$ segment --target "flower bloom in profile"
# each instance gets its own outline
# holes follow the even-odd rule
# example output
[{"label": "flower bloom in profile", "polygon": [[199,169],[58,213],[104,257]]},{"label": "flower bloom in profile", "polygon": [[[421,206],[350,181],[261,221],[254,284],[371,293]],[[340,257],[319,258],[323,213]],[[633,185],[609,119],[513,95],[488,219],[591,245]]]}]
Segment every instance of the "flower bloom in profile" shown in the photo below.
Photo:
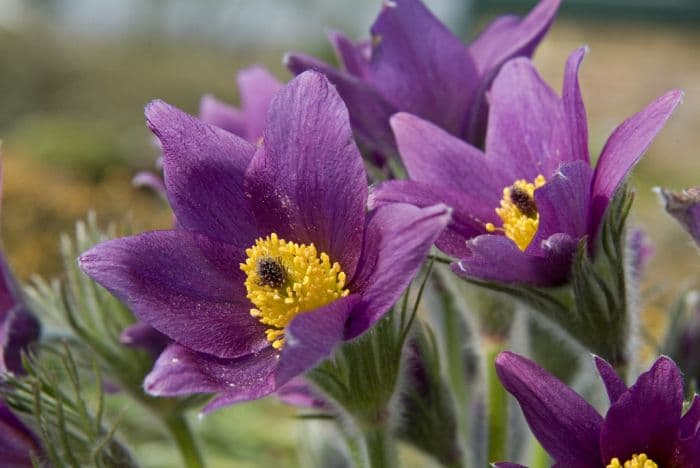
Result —
[{"label": "flower bloom in profile", "polygon": [[40,461],[44,452],[37,437],[7,406],[4,402],[0,401],[0,466],[7,468],[25,468],[33,466],[32,453],[36,460]]},{"label": "flower bloom in profile", "polygon": [[389,123],[390,116],[400,111],[408,112],[431,122],[453,135],[479,146],[483,143],[488,107],[485,94],[496,72],[508,59],[519,56],[531,56],[549,28],[559,7],[560,0],[543,0],[524,18],[505,16],[497,18],[469,46],[453,34],[418,0],[394,0],[384,2],[383,8],[371,29],[372,40],[355,43],[340,33],[331,33],[330,39],[342,64],[342,69],[338,70],[319,60],[302,54],[290,53],[285,59],[288,68],[295,74],[311,69],[323,72],[336,87],[348,106],[352,126],[362,148],[375,157],[380,162],[396,153],[396,146]]},{"label": "flower bloom in profile", "polygon": [[[200,99],[199,118],[205,123],[216,126],[254,143],[261,137],[268,108],[273,97],[284,85],[263,67],[256,65],[237,72],[237,81],[241,104],[241,108],[239,109],[221,101],[209,93]],[[148,170],[137,174],[132,181],[136,187],[147,187],[154,190],[165,197],[167,197],[164,185],[161,177]],[[155,144],[161,144],[157,140]]]},{"label": "flower bloom in profile", "polygon": [[[700,397],[696,396],[688,410],[683,415],[683,384],[680,372],[672,360],[662,356],[628,388],[606,361],[596,357],[595,362],[610,399],[610,406],[604,418],[578,394],[533,362],[514,353],[504,352],[496,360],[497,373],[506,390],[516,398],[535,437],[554,460],[556,467],[587,468],[692,468],[700,466]],[[503,468],[520,466],[503,462],[495,466]]]},{"label": "flower bloom in profile", "polygon": [[173,340],[160,355],[145,383],[146,390],[155,395],[170,396],[197,393],[219,394],[204,410],[268,395],[330,354],[337,343],[365,332],[392,306],[420,267],[431,245],[449,220],[450,210],[443,205],[421,208],[401,203],[366,213],[367,177],[361,156],[353,140],[347,110],[333,86],[320,74],[308,71],[289,83],[272,100],[262,138],[256,146],[226,131],[198,120],[158,100],[146,107],[147,124],[163,144],[165,187],[177,221],[177,230],[149,232],[101,243],[79,257],[83,270],[127,304],[139,319]]},{"label": "flower bloom in profile", "polygon": [[608,204],[623,180],[651,143],[681,99],[681,91],[668,92],[616,128],[609,138],[594,169],[590,164],[586,115],[577,78],[578,69],[586,51],[583,47],[572,54],[566,63],[562,97],[558,96],[540,77],[529,59],[517,58],[503,66],[490,91],[490,110],[485,153],[431,123],[411,114],[399,113],[391,119],[401,156],[411,180],[385,182],[370,194],[370,206],[382,206],[396,201],[424,206],[442,202],[454,208],[452,222],[436,244],[443,252],[462,260],[452,268],[462,276],[507,283],[524,283],[542,286],[559,285],[567,280],[573,253],[579,240],[586,237],[592,246]]},{"label": "flower bloom in profile", "polygon": [[695,188],[691,188],[678,192],[671,191],[664,189],[656,189],[659,195],[667,212],[680,223],[683,228],[690,234],[696,243],[700,246],[700,187]]}]

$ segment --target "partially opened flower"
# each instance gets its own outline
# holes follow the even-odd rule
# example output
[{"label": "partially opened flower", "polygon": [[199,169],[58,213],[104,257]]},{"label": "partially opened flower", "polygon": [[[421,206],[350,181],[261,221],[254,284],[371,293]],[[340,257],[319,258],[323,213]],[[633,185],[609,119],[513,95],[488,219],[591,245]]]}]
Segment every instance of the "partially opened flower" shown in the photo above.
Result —
[{"label": "partially opened flower", "polygon": [[658,189],[658,193],[664,204],[665,209],[672,217],[678,221],[681,225],[692,237],[697,244],[700,245],[700,187],[696,188],[691,188],[678,192],[662,189]]},{"label": "partially opened flower", "polygon": [[[610,406],[604,418],[578,394],[533,362],[514,353],[504,352],[496,360],[496,371],[504,386],[518,401],[530,428],[541,445],[554,460],[556,467],[587,468],[620,468],[624,467],[655,468],[691,468],[700,466],[700,398],[696,396],[690,408],[683,415],[683,384],[679,370],[669,358],[661,357],[628,388],[609,364],[597,357],[596,364],[610,399]],[[515,466],[511,464],[496,464],[500,467]]]},{"label": "partially opened flower", "polygon": [[332,85],[321,75],[309,71],[286,85],[272,100],[261,142],[256,146],[221,129],[206,124],[160,101],[153,102],[145,109],[148,124],[163,145],[165,182],[168,198],[179,224],[177,230],[149,232],[100,244],[82,255],[79,261],[84,271],[119,297],[132,309],[137,317],[173,340],[160,356],[145,383],[147,391],[160,396],[216,392],[219,396],[206,409],[267,395],[330,354],[337,343],[361,334],[389,309],[419,269],[429,249],[449,220],[449,209],[441,205],[421,209],[401,203],[366,213],[367,179],[362,160],[353,140],[346,108]]},{"label": "partially opened flower", "polygon": [[560,0],[542,0],[527,17],[505,16],[495,19],[469,46],[453,34],[418,0],[395,0],[384,2],[382,10],[371,29],[372,40],[354,43],[340,33],[332,33],[330,39],[344,68],[340,71],[315,58],[296,53],[288,54],[285,60],[289,69],[296,74],[311,69],[325,73],[338,90],[348,106],[352,126],[362,147],[381,161],[395,154],[396,149],[388,118],[398,111],[409,112],[429,121],[455,136],[477,145],[483,142],[488,109],[485,94],[495,74],[505,61],[516,56],[531,56],[549,28],[559,7]]},{"label": "partially opened flower", "polygon": [[453,269],[462,276],[511,283],[524,283],[547,286],[566,282],[572,257],[579,240],[586,236],[591,247],[608,204],[623,180],[648,147],[682,97],[679,91],[670,91],[618,126],[609,138],[594,169],[590,164],[586,116],[576,73],[586,52],[582,47],[572,54],[566,64],[562,97],[558,96],[540,77],[529,59],[519,58],[507,63],[495,79],[490,94],[490,111],[485,153],[429,122],[413,115],[402,113],[393,117],[391,122],[401,155],[411,180],[386,182],[370,194],[370,206],[381,206],[398,201],[424,207],[440,202],[453,207],[452,223],[438,241],[437,246],[446,253],[462,260]]},{"label": "partially opened flower", "polygon": [[43,452],[39,441],[35,434],[10,410],[4,402],[0,401],[0,466],[7,468],[27,468],[33,466],[32,456],[43,466],[41,463]]}]

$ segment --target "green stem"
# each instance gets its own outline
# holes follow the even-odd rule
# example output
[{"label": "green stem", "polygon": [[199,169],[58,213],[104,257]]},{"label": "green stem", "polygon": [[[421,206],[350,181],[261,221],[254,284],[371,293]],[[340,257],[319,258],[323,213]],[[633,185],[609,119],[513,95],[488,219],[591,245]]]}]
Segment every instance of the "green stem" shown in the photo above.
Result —
[{"label": "green stem", "polygon": [[506,458],[507,454],[506,448],[507,444],[508,423],[507,400],[508,396],[496,373],[494,363],[496,357],[503,348],[503,343],[487,343],[486,358],[487,356],[487,377],[489,397],[488,400],[488,454],[490,460],[502,460]]},{"label": "green stem", "polygon": [[369,428],[363,432],[363,436],[367,455],[367,468],[395,468],[397,465],[397,454],[394,440],[388,428],[384,425]]},{"label": "green stem", "polygon": [[180,413],[173,413],[164,418],[164,423],[177,445],[183,459],[185,468],[202,468],[205,466],[201,455],[185,417]]}]

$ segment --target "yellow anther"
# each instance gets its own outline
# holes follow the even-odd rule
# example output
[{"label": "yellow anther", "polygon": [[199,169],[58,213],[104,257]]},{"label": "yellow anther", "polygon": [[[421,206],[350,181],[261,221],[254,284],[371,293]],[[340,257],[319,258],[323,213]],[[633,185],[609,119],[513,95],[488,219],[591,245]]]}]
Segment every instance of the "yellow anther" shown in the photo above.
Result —
[{"label": "yellow anther", "polygon": [[317,309],[349,294],[349,290],[345,289],[346,276],[338,262],[331,263],[329,256],[324,252],[318,253],[314,244],[299,244],[285,241],[273,233],[265,238],[259,238],[251,248],[246,249],[247,259],[240,266],[247,276],[245,283],[248,298],[255,307],[250,310],[250,314],[271,327],[266,330],[266,339],[271,342],[274,348],[279,349],[284,345],[284,330],[297,314]]},{"label": "yellow anther", "polygon": [[544,185],[546,181],[543,175],[538,175],[532,183],[522,179],[516,181],[510,186],[503,189],[503,197],[500,203],[500,207],[495,209],[502,222],[502,227],[497,227],[492,223],[487,223],[485,227],[487,231],[492,232],[499,230],[503,231],[505,236],[513,240],[520,249],[524,251],[529,245],[538,229],[539,221],[539,215],[534,199],[534,191]]},{"label": "yellow anther", "polygon": [[644,454],[634,454],[631,459],[625,461],[623,465],[617,457],[613,458],[610,462],[605,468],[658,468],[658,464],[651,460]]}]

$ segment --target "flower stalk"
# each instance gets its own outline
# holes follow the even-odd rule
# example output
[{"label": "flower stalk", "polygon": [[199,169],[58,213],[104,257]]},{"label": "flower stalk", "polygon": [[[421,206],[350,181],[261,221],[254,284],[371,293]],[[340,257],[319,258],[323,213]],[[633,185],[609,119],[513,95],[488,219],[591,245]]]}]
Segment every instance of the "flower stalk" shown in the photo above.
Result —
[{"label": "flower stalk", "polygon": [[183,459],[183,463],[186,468],[203,468],[205,464],[198,446],[193,436],[191,429],[185,416],[180,412],[175,411],[162,418],[164,424],[179,450]]}]

